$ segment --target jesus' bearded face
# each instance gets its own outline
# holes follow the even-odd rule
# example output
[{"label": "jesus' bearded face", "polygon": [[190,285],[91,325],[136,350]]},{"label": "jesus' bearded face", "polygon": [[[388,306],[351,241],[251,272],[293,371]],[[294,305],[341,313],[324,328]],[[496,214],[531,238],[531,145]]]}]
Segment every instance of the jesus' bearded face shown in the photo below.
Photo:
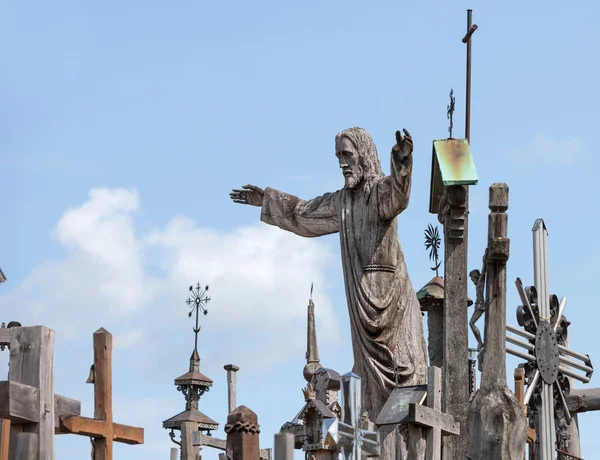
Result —
[{"label": "jesus' bearded face", "polygon": [[358,186],[363,181],[363,170],[360,161],[360,154],[349,139],[343,136],[336,144],[336,154],[345,179],[345,188],[352,189]]}]

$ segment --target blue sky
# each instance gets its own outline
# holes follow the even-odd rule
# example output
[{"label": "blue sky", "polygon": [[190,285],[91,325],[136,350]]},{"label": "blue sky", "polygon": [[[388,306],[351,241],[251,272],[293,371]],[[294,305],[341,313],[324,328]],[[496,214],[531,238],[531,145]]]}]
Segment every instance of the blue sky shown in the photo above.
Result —
[{"label": "blue sky", "polygon": [[[224,364],[239,364],[238,401],[259,413],[262,447],[271,447],[273,434],[302,407],[306,307],[310,285],[314,281],[321,363],[342,373],[353,367],[337,235],[309,241],[259,223],[259,210],[231,204],[228,190],[247,183],[278,188],[308,199],[344,184],[334,154],[334,134],[352,125],[366,128],[376,141],[384,170],[389,171],[389,152],[396,129],[407,128],[416,142],[411,205],[399,218],[399,232],[413,284],[419,288],[433,276],[423,245],[423,229],[437,219],[428,213],[431,141],[447,137],[446,107],[451,86],[456,95],[455,136],[464,133],[465,9],[471,7],[479,29],[474,36],[471,145],[480,181],[471,191],[469,268],[479,268],[487,236],[487,196],[490,183],[507,182],[510,188],[509,231],[511,246],[507,320],[513,324],[518,298],[511,282],[519,275],[527,285],[533,279],[531,226],[541,216],[549,228],[550,291],[567,297],[571,347],[595,357],[600,351],[596,337],[598,312],[586,288],[593,285],[600,243],[593,236],[598,201],[591,193],[599,165],[593,149],[600,95],[597,90],[598,6],[592,2],[564,3],[420,2],[402,6],[397,2],[159,2],[2,2],[0,13],[3,70],[0,75],[0,181],[3,196],[0,265],[9,280],[0,287],[1,320],[49,326],[56,330],[56,393],[81,399],[83,415],[93,415],[92,386],[84,384],[92,359],[92,332],[103,326],[115,335],[114,370],[115,421],[145,427],[146,445],[116,447],[116,458],[166,458],[172,445],[160,422],[184,409],[172,380],[186,371],[194,340],[185,302],[189,284],[209,283],[212,297],[200,337],[203,372],[215,381],[213,389],[200,400],[203,412],[225,425],[227,403]],[[590,460],[600,448],[592,427],[600,422],[596,413],[580,416],[583,456]],[[57,439],[57,458],[73,458],[89,453],[89,440],[65,435]],[[518,361],[508,359],[508,380]],[[217,453],[204,451],[204,458],[217,458]],[[6,352],[0,362],[6,368]]]}]

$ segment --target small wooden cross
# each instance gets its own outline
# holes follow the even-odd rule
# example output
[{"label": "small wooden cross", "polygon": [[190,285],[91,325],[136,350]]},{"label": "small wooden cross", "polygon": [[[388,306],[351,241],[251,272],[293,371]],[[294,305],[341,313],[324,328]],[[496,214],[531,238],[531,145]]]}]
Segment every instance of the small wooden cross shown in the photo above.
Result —
[{"label": "small wooden cross", "polygon": [[144,430],[140,428],[114,423],[112,409],[112,335],[102,327],[94,335],[93,341],[94,345],[94,400],[95,410],[93,419],[79,416],[68,416],[61,419],[62,424],[68,433],[93,437],[93,460],[113,460],[113,441],[121,442],[129,444],[142,444],[144,440]]}]

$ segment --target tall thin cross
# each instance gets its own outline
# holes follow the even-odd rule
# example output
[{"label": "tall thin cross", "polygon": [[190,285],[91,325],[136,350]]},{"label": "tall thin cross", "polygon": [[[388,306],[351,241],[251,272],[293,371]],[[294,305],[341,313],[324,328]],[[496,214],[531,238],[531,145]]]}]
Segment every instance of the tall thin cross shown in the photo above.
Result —
[{"label": "tall thin cross", "polygon": [[131,444],[142,444],[144,440],[144,430],[140,428],[114,423],[112,409],[112,335],[102,327],[94,333],[94,407],[94,419],[78,416],[66,416],[61,419],[62,424],[68,433],[86,436],[93,438],[93,460],[113,460],[113,441]]},{"label": "tall thin cross", "polygon": [[203,289],[198,282],[195,289],[191,285],[188,290],[192,293],[186,302],[190,308],[189,316],[190,318],[195,311],[195,327],[193,330],[195,334],[195,349],[197,352],[198,334],[200,330],[199,323],[199,311],[202,310],[203,314],[207,315],[208,311],[205,307],[211,299],[206,294],[210,286],[206,285]]},{"label": "tall thin cross", "polygon": [[449,138],[452,138],[453,122],[453,115],[455,108],[455,98],[453,94],[453,90],[452,88],[449,94],[450,98],[450,102],[448,106],[447,107],[447,117],[449,120],[449,129],[448,127],[449,134]]},{"label": "tall thin cross", "polygon": [[[507,335],[506,341],[526,349],[522,351],[507,347],[506,352],[529,362],[529,385],[524,395],[524,403],[536,409],[535,418],[539,447],[536,451],[536,460],[547,460],[555,458],[555,420],[568,426],[571,422],[571,416],[566,399],[570,386],[567,376],[588,384],[594,370],[589,356],[574,352],[564,345],[567,335],[568,322],[563,314],[567,303],[565,298],[558,302],[558,297],[549,293],[548,282],[547,229],[542,219],[537,219],[533,228],[534,264],[534,274],[535,286],[523,287],[521,280],[517,277],[516,286],[523,305],[518,308],[517,313],[518,322],[525,330],[508,325],[506,330],[528,340],[528,343]],[[585,375],[575,372],[572,368],[582,371]],[[579,359],[583,364],[571,359]]]}]

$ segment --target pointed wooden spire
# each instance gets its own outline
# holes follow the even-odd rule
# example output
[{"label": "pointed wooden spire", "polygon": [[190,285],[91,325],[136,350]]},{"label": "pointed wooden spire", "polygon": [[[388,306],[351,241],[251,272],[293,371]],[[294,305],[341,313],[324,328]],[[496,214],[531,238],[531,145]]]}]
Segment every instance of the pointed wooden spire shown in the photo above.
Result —
[{"label": "pointed wooden spire", "polygon": [[303,374],[306,381],[310,382],[316,371],[322,367],[319,360],[316,332],[314,309],[314,304],[312,300],[312,283],[311,286],[311,297],[309,300],[308,311],[307,334],[307,339],[306,366],[304,367]]}]

